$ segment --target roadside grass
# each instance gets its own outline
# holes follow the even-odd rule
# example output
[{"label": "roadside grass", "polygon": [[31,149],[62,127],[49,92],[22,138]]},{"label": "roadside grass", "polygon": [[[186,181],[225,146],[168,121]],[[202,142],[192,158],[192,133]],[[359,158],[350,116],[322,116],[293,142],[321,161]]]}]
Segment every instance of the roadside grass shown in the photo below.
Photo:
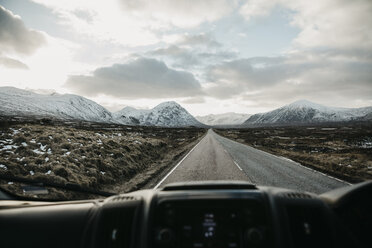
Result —
[{"label": "roadside grass", "polygon": [[[162,161],[175,159],[177,155],[187,149],[187,145],[198,140],[206,130],[197,128],[169,128],[114,126],[100,125],[96,124],[91,126],[87,125],[72,127],[68,125],[50,123],[46,124],[23,123],[9,125],[0,129],[0,174],[27,178],[42,182],[53,182],[61,184],[74,183],[93,189],[102,190],[110,189],[125,182],[140,174],[150,168],[155,167],[159,164],[172,161]],[[16,184],[6,182],[1,185],[11,191],[15,190]],[[65,194],[55,190],[55,197],[71,197],[71,194]],[[141,177],[137,177],[140,183]]]}]

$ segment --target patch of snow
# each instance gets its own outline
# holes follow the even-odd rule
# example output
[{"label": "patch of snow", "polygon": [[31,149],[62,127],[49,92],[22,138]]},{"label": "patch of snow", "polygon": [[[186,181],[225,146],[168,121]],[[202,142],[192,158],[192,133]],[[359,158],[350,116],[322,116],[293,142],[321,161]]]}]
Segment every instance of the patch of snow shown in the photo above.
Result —
[{"label": "patch of snow", "polygon": [[40,150],[44,152],[46,151],[46,146],[48,145],[44,145],[40,144]]},{"label": "patch of snow", "polygon": [[49,170],[44,174],[49,175],[50,175],[52,171],[50,170]]},{"label": "patch of snow", "polygon": [[30,170],[32,171],[29,171],[30,175],[33,176],[35,174],[34,171]]},{"label": "patch of snow", "polygon": [[21,145],[25,147],[29,146],[28,145],[26,142],[22,142]]},{"label": "patch of snow", "polygon": [[4,147],[0,149],[0,151],[4,151],[9,150],[16,149],[20,146],[14,145],[4,145],[6,146],[2,146]]},{"label": "patch of snow", "polygon": [[21,128],[20,130],[15,130],[17,129],[10,128],[11,131],[12,129],[13,134],[12,132],[12,136],[16,135],[16,134],[20,133]]},{"label": "patch of snow", "polygon": [[46,153],[38,150],[39,149],[35,149],[31,151],[33,151],[33,152],[40,155],[44,155]]},{"label": "patch of snow", "polygon": [[45,162],[48,162],[49,160],[49,158],[47,156],[45,159]]},{"label": "patch of snow", "polygon": [[7,166],[3,164],[0,164],[0,168],[6,170],[7,170]]},{"label": "patch of snow", "polygon": [[336,128],[321,128],[322,131],[332,131],[338,129]]}]

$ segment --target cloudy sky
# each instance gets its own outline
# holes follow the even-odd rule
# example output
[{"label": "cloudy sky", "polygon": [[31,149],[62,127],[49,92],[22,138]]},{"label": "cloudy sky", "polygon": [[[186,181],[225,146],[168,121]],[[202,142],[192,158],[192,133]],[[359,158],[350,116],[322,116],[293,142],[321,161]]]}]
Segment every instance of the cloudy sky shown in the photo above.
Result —
[{"label": "cloudy sky", "polygon": [[305,99],[330,106],[357,107],[372,105],[372,1],[368,0],[154,0],[82,0],[0,0],[0,86],[11,86],[46,93],[54,91],[82,95],[99,103],[111,111],[115,111],[127,106],[150,108],[165,100],[176,100],[194,115],[229,112],[252,113],[267,111],[300,99]]}]

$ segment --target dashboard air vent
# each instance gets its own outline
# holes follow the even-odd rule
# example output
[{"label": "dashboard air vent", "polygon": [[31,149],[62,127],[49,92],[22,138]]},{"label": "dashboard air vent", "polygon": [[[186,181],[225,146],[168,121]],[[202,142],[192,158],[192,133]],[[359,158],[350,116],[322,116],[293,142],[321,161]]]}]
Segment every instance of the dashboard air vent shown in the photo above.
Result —
[{"label": "dashboard air vent", "polygon": [[122,195],[124,196],[118,195],[120,196],[116,196],[111,199],[111,202],[117,202],[126,201],[130,201],[139,200],[139,198],[134,196],[128,196]]},{"label": "dashboard air vent", "polygon": [[284,198],[295,199],[312,199],[314,198],[310,195],[305,193],[297,192],[289,192],[287,193],[283,193],[282,196],[286,197]]}]

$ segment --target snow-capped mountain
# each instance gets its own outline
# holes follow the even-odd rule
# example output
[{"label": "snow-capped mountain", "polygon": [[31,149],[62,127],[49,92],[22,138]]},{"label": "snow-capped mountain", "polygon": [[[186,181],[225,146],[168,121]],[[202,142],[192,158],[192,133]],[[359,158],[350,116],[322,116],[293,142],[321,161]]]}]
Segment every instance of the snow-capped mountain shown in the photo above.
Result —
[{"label": "snow-capped mountain", "polygon": [[133,120],[137,120],[139,125],[154,126],[178,127],[187,126],[205,126],[198,121],[187,111],[180,105],[175,102],[171,101],[169,102],[164,102],[149,110],[145,110],[137,109],[131,107],[127,107],[113,114],[114,117],[117,122],[122,123],[128,120],[128,118]]},{"label": "snow-capped mountain", "polygon": [[144,121],[149,113],[150,113],[150,110],[138,109],[131,107],[127,106],[121,110],[113,113],[113,118],[114,118],[116,122],[123,124],[127,124],[128,122],[132,122],[137,125],[144,125]]},{"label": "snow-capped mountain", "polygon": [[0,116],[7,116],[38,117],[47,117],[66,120],[80,120],[98,122],[112,122],[112,116],[110,112],[100,105],[92,101],[80,96],[69,94],[57,94],[43,95],[12,87],[0,87]]},{"label": "snow-capped mountain", "polygon": [[204,116],[196,116],[195,118],[199,121],[207,125],[215,126],[218,125],[239,125],[241,124],[251,116],[252,115],[247,114],[243,114],[231,112],[227,112],[229,113],[217,114],[211,114]]},{"label": "snow-capped mountain", "polygon": [[198,121],[182,107],[175,102],[166,102],[162,103],[150,110],[139,110],[131,107],[127,107],[115,113],[110,112],[100,105],[92,101],[81,96],[69,94],[60,95],[56,93],[45,95],[11,87],[0,87],[0,116],[21,117],[35,117],[40,118],[45,117],[63,120],[78,120],[107,123],[116,123],[128,125],[139,125],[162,126],[171,127],[194,126],[205,126]]},{"label": "snow-capped mountain", "polygon": [[365,116],[372,113],[372,107],[354,108],[345,108],[329,107],[311,102],[306,100],[300,100],[290,104],[266,113],[262,113],[253,115],[242,124],[245,125],[251,125],[255,126],[270,125],[303,124],[312,123],[339,122],[351,121],[361,119]]}]

